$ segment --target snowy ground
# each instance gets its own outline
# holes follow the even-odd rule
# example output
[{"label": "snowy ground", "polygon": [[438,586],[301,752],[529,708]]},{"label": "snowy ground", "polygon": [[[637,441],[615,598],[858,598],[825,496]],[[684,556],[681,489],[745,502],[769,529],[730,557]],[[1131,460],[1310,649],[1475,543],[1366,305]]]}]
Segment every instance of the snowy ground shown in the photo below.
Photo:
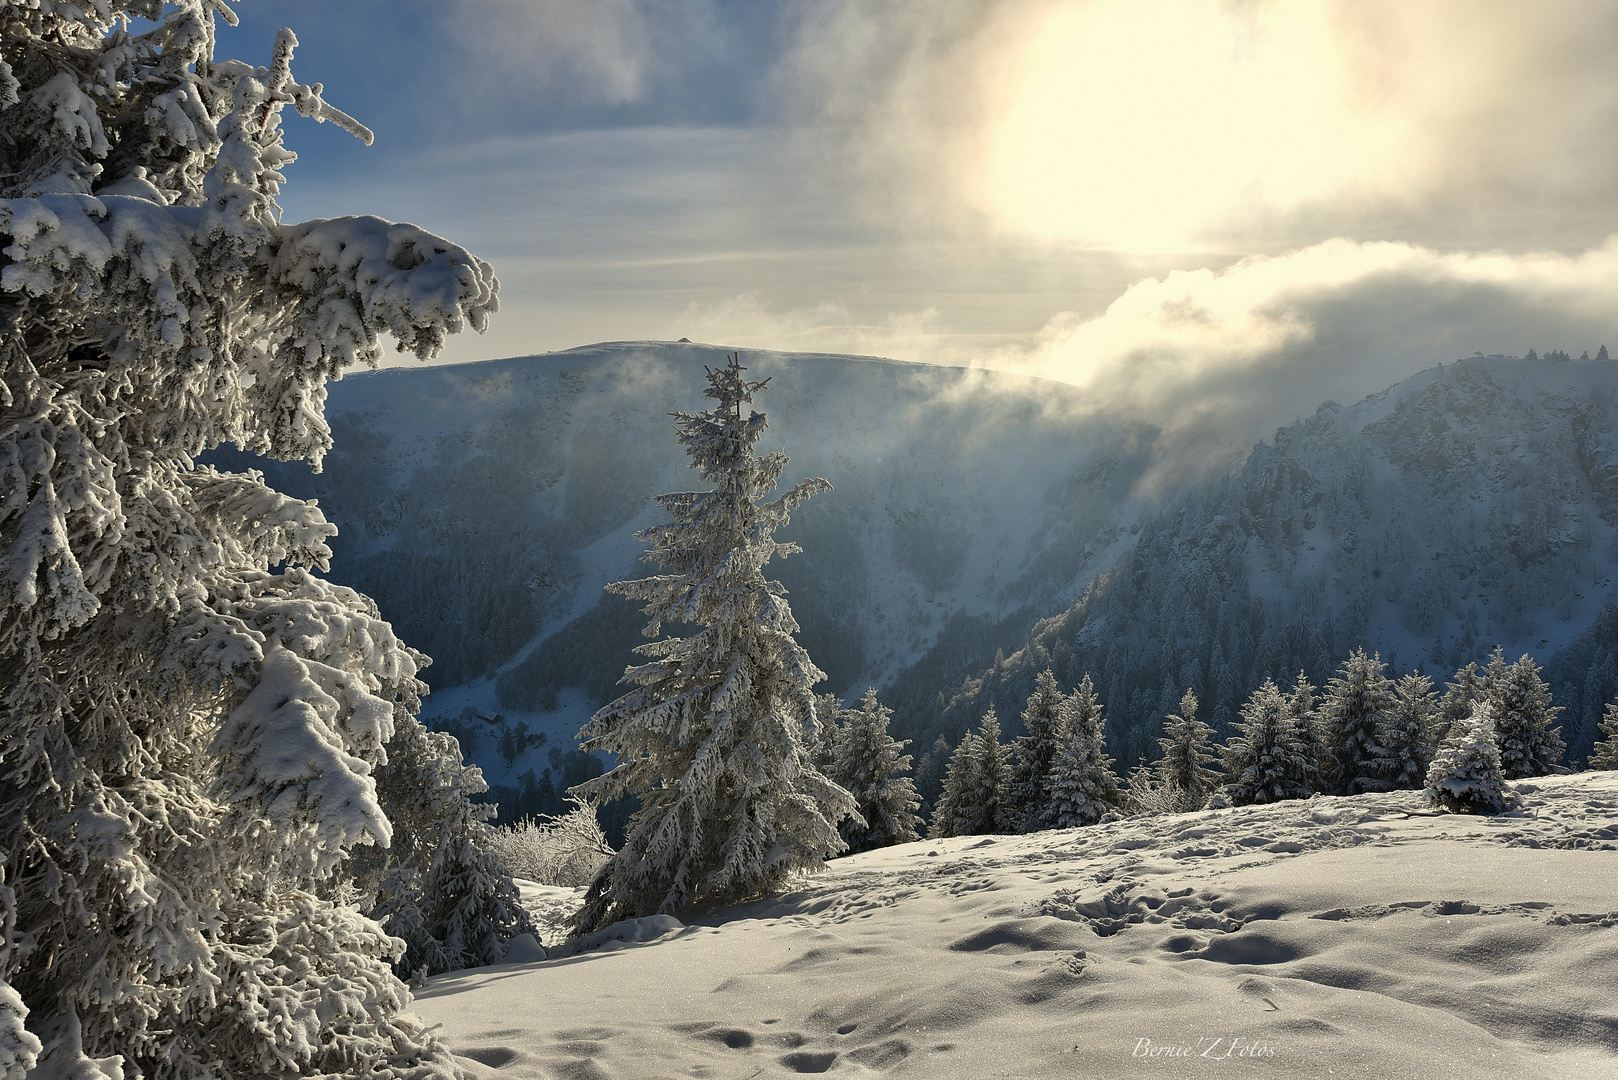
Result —
[{"label": "snowy ground", "polygon": [[[811,1073],[902,1078],[1081,1077],[1618,1077],[1618,774],[1608,771],[1520,784],[1524,807],[1498,819],[1428,814],[1410,793],[1209,812],[1026,836],[927,841],[839,860],[800,889],[777,899],[708,913],[683,926],[668,918],[621,925],[572,955],[439,977],[417,994],[418,1006],[478,1078],[759,1078]],[[566,894],[530,888],[527,899],[552,911]]]}]

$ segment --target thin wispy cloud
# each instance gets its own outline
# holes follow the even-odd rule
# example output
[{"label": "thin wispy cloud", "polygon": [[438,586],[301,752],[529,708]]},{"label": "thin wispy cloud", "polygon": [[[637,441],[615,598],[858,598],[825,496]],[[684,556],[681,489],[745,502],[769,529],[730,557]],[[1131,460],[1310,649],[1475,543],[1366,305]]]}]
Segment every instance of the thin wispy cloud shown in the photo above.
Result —
[{"label": "thin wispy cloud", "polygon": [[634,101],[644,93],[650,68],[656,59],[652,21],[644,5],[633,0],[480,0],[475,4],[460,3],[445,12],[444,24],[461,46],[503,78],[531,87],[564,88],[581,100],[620,105]]}]

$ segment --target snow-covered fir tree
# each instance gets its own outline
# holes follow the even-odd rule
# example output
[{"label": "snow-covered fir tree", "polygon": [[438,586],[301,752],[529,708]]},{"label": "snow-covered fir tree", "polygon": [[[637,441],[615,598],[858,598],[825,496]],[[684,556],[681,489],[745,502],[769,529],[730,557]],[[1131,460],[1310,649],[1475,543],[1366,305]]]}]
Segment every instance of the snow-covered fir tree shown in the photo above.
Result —
[{"label": "snow-covered fir tree", "polygon": [[982,807],[977,802],[983,787],[980,774],[982,756],[980,746],[982,740],[976,733],[967,732],[950,756],[941,792],[929,819],[928,838],[943,838],[960,835],[973,835],[985,831],[982,827],[985,820]]},{"label": "snow-covered fir tree", "polygon": [[1013,831],[1007,815],[1006,794],[1010,772],[1008,760],[1010,748],[1000,742],[1000,727],[995,709],[991,706],[982,718],[978,734],[978,762],[975,772],[979,785],[979,794],[971,801],[982,808],[982,823],[977,832],[991,833]]},{"label": "snow-covered fir tree", "polygon": [[[7,1080],[22,1080],[36,1064],[43,1047],[39,1039],[25,1027],[25,1021],[28,1011],[20,996],[4,979],[0,977],[0,1078]],[[0,971],[9,970],[13,952],[19,943],[15,933],[16,909],[14,893],[4,882],[4,865],[10,861],[0,849]]]},{"label": "snow-covered fir tree", "polygon": [[1090,675],[1086,673],[1077,689],[1069,696],[1062,734],[1062,745],[1053,762],[1049,780],[1051,799],[1046,812],[1046,820],[1052,827],[1065,828],[1095,824],[1108,814],[1120,810],[1125,801],[1113,760],[1106,752],[1103,715]]},{"label": "snow-covered fir tree", "polygon": [[1386,722],[1384,740],[1389,762],[1386,778],[1392,789],[1412,790],[1423,786],[1434,752],[1430,739],[1438,711],[1436,696],[1431,679],[1423,673],[1413,672],[1400,678],[1394,686],[1394,702]]},{"label": "snow-covered fir tree", "polygon": [[1618,703],[1610,703],[1605,706],[1603,718],[1598,724],[1598,730],[1602,733],[1593,746],[1589,759],[1589,768],[1599,770],[1611,770],[1618,769]]},{"label": "snow-covered fir tree", "polygon": [[1323,770],[1330,791],[1341,796],[1388,790],[1389,753],[1385,743],[1385,728],[1394,703],[1392,684],[1384,673],[1381,658],[1356,647],[1329,683],[1318,709],[1320,732],[1328,757]]},{"label": "snow-covered fir tree", "polygon": [[1316,702],[1316,689],[1303,670],[1299,670],[1288,695],[1288,710],[1296,725],[1299,741],[1306,755],[1316,763],[1315,781],[1315,791],[1323,791],[1326,785],[1325,771],[1331,758],[1320,731],[1320,720]]},{"label": "snow-covered fir tree", "polygon": [[709,411],[675,414],[678,438],[709,490],[659,495],[657,504],[673,519],[637,533],[650,547],[644,559],[664,567],[664,575],[610,584],[608,590],[645,603],[646,637],[656,637],[666,622],[701,627],[691,638],[667,637],[636,647],[647,662],[627,668],[622,681],[636,687],[598,711],[580,732],[581,749],[617,755],[616,768],[572,790],[594,804],[632,793],[641,799],[623,844],[591,883],[573,929],[580,935],[615,921],[769,893],[797,872],[820,869],[825,858],[845,849],[836,823],[857,812],[850,794],[815,768],[805,739],[815,708],[814,684],[825,678],[793,635],[799,630],[780,584],[763,576],[768,560],[800,550],[773,537],[800,502],[831,487],[824,479],[804,480],[768,502],[788,462],[784,451],[759,455],[754,448],[767,427],[765,414],[743,409],[766,384],[747,380],[734,355],[727,366],[708,372]]},{"label": "snow-covered fir tree", "polygon": [[1008,831],[1004,818],[1005,794],[1009,772],[1007,760],[1008,748],[1000,743],[998,717],[992,706],[983,716],[978,731],[966,733],[950,758],[941,794],[929,822],[928,837],[977,835]]},{"label": "snow-covered fir tree", "polygon": [[1315,792],[1319,766],[1308,751],[1288,699],[1270,678],[1242,706],[1235,732],[1223,748],[1223,764],[1228,780],[1218,793],[1223,804],[1238,806],[1307,798]]},{"label": "snow-covered fir tree", "polygon": [[1494,720],[1490,703],[1486,699],[1478,702],[1470,715],[1452,724],[1428,771],[1425,794],[1429,805],[1458,813],[1500,813],[1515,801],[1507,787],[1494,734]]},{"label": "snow-covered fir tree", "polygon": [[1162,783],[1156,776],[1152,765],[1143,754],[1137,760],[1135,767],[1130,770],[1124,782],[1122,812],[1130,816],[1184,812],[1182,794]]},{"label": "snow-covered fir tree", "polygon": [[887,731],[892,711],[880,704],[874,687],[868,689],[857,709],[849,710],[837,748],[832,777],[853,796],[859,816],[845,819],[839,828],[851,854],[918,840],[920,819],[915,812],[921,805],[911,777],[907,775],[913,758],[901,752],[907,743],[893,739]]},{"label": "snow-covered fir tree", "polygon": [[380,356],[382,332],[422,359],[436,354],[447,333],[484,326],[498,291],[488,264],[421,229],[363,216],[286,225],[274,200],[293,155],[282,143],[283,110],[370,134],[290,74],[296,38],[282,30],[260,66],[214,58],[215,17],[235,18],[213,0],[0,4],[0,323],[0,829],[19,942],[0,956],[1,1012],[26,1016],[48,1075],[202,1078],[319,1075],[451,1077],[454,1059],[408,1012],[409,993],[388,967],[397,943],[355,905],[348,860],[357,846],[387,844],[395,833],[376,791],[375,771],[420,704],[422,656],[400,643],[369,599],[323,580],[334,532],[316,506],[271,491],[259,475],[197,466],[198,454],[221,443],[318,466],[331,441],[323,413],[326,379]]},{"label": "snow-covered fir tree", "polygon": [[1165,736],[1157,742],[1163,753],[1156,763],[1154,781],[1169,812],[1186,812],[1201,808],[1219,783],[1220,771],[1211,765],[1217,758],[1208,745],[1212,729],[1196,717],[1199,702],[1194,692],[1189,687],[1182,696],[1176,713],[1166,716]]},{"label": "snow-covered fir tree", "polygon": [[1545,775],[1555,771],[1566,748],[1555,722],[1563,709],[1552,705],[1550,691],[1532,658],[1524,653],[1516,663],[1506,664],[1501,647],[1496,647],[1485,670],[1484,699],[1489,703],[1503,772],[1507,780]]},{"label": "snow-covered fir tree", "polygon": [[837,754],[837,742],[846,723],[846,712],[843,708],[841,698],[833,693],[820,693],[815,695],[814,725],[812,735],[806,725],[806,741],[810,748],[810,757],[816,768],[824,774],[830,776]]},{"label": "snow-covered fir tree", "polygon": [[1051,669],[1047,667],[1038,677],[1022,715],[1025,733],[1013,742],[1005,804],[1005,818],[1011,831],[1027,833],[1046,826],[1044,815],[1050,800],[1049,775],[1053,761],[1060,747],[1066,701]]},{"label": "snow-covered fir tree", "polygon": [[1474,660],[1456,671],[1455,678],[1448,683],[1440,700],[1431,742],[1441,744],[1452,725],[1470,716],[1476,704],[1483,696],[1487,686],[1487,680],[1484,672]]},{"label": "snow-covered fir tree", "polygon": [[935,738],[931,747],[924,753],[916,764],[914,777],[918,794],[922,799],[921,813],[924,819],[930,822],[932,817],[933,804],[942,793],[944,776],[952,751],[946,739],[941,734]]},{"label": "snow-covered fir tree", "polygon": [[376,771],[378,797],[394,828],[394,840],[388,849],[363,849],[355,859],[355,886],[362,895],[375,895],[378,904],[370,913],[389,934],[405,941],[407,950],[394,964],[401,977],[418,977],[500,962],[512,937],[532,929],[489,823],[499,808],[471,800],[489,789],[478,768],[464,764],[457,741],[448,734],[426,730],[414,717],[406,716],[388,745],[389,760]]},{"label": "snow-covered fir tree", "polygon": [[1316,688],[1308,678],[1306,673],[1300,669],[1295,676],[1292,689],[1288,695],[1289,709],[1294,718],[1300,720],[1313,717],[1316,710]]}]

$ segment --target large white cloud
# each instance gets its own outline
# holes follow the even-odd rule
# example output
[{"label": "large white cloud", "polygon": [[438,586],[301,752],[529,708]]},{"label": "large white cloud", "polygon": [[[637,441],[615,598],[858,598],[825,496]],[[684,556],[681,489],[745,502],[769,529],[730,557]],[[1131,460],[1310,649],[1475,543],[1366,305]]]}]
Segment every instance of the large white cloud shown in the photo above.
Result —
[{"label": "large white cloud", "polygon": [[951,329],[937,311],[927,310],[859,323],[834,302],[776,311],[748,295],[689,311],[682,323],[710,341],[761,347],[855,352],[1019,371],[1083,386],[1095,413],[1135,416],[1161,426],[1167,444],[1200,459],[1234,453],[1327,400],[1354,401],[1429,366],[1477,353],[1520,355],[1531,349],[1595,353],[1603,343],[1618,347],[1618,241],[1617,237],[1583,254],[1444,253],[1405,243],[1333,240],[1281,255],[1249,257],[1221,270],[1178,271],[1138,281],[1098,315],[1060,313],[1037,332],[995,342]]},{"label": "large white cloud", "polygon": [[[1145,415],[1185,444],[1247,443],[1327,399],[1354,400],[1430,364],[1470,354],[1616,345],[1614,248],[1600,239],[1618,230],[1618,79],[1606,57],[1618,53],[1618,8],[1592,4],[1479,5],[1461,0],[1303,5],[1190,1],[1219,56],[1180,34],[1156,58],[1182,56],[1204,79],[1226,78],[1251,46],[1256,84],[1288,67],[1287,50],[1319,49],[1332,66],[1308,110],[1367,138],[1323,169],[1279,176],[1245,200],[1238,170],[1207,186],[1203,249],[1143,256],[1074,241],[1084,214],[1041,235],[995,201],[1006,185],[1005,137],[1040,65],[1040,32],[1055,26],[1077,47],[1092,28],[1111,26],[1122,57],[1112,95],[1124,116],[1156,75],[1144,54],[1137,79],[1128,61],[1152,43],[1150,20],[1189,10],[1178,0],[935,0],[926,4],[833,0],[799,7],[746,32],[773,34],[769,76],[746,85],[769,101],[744,124],[627,127],[521,135],[423,156],[367,185],[363,207],[344,203],[354,184],[292,184],[288,209],[307,216],[365,209],[423,222],[493,258],[506,286],[492,337],[454,342],[445,359],[511,355],[608,339],[686,336],[721,344],[877,354],[940,363],[1014,368],[1085,385],[1097,407]],[[737,9],[722,0],[472,0],[443,7],[485,69],[458,72],[520,105],[536,86],[572,85],[587,117],[620,101],[647,101],[699,77],[725,87],[725,50],[758,44],[724,27]],[[1156,183],[1175,163],[1148,140],[1142,153],[1078,154],[1082,168],[1107,171],[1111,189]],[[1273,118],[1254,115],[1255,156],[1265,168],[1321,141],[1275,142]],[[1104,149],[1106,133],[1050,122],[1051,138]],[[1179,183],[1198,183],[1194,160],[1155,196],[1167,204]],[[1262,112],[1262,95],[1230,122]]]},{"label": "large white cloud", "polygon": [[1618,161],[1610,134],[1618,125],[1618,80],[1608,59],[1618,51],[1618,7],[1580,3],[1478,4],[1469,0],[1214,3],[1209,0],[1024,0],[1014,3],[887,4],[876,0],[840,0],[804,24],[789,64],[807,125],[843,146],[835,167],[858,171],[873,216],[925,229],[1002,228],[1035,236],[1147,250],[1281,250],[1337,235],[1408,240],[1453,248],[1578,249],[1618,227]]},{"label": "large white cloud", "polygon": [[1443,253],[1404,243],[1359,243],[1338,239],[1284,255],[1248,258],[1222,271],[1180,271],[1133,285],[1097,318],[1058,316],[1031,342],[996,359],[1092,389],[1100,407],[1132,411],[1174,428],[1218,415],[1233,434],[1252,434],[1294,412],[1309,411],[1326,398],[1357,399],[1424,367],[1477,352],[1519,355],[1531,348],[1594,352],[1614,331],[1618,300],[1618,237],[1580,256]]}]

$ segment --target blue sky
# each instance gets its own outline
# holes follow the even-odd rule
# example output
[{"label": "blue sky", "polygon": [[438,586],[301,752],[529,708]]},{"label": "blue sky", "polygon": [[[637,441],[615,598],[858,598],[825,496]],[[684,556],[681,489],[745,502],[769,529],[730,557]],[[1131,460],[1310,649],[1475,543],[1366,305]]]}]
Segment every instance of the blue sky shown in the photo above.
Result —
[{"label": "blue sky", "polygon": [[[869,205],[854,189],[868,180],[850,165],[859,117],[829,116],[830,99],[869,72],[804,71],[805,6],[747,2],[541,3],[268,0],[238,5],[239,27],[221,31],[220,54],[254,59],[284,24],[300,38],[295,70],[377,133],[369,148],[335,128],[288,118],[287,142],[300,155],[281,200],[289,219],[367,212],[415,222],[466,244],[494,262],[502,278],[504,312],[487,338],[452,342],[445,358],[459,360],[561,348],[603,339],[684,336],[733,324],[768,327],[769,344],[811,348],[884,344],[894,325],[930,324],[952,341],[998,346],[1037,330],[1053,311],[1104,306],[1131,281],[1186,260],[1089,248],[1059,250],[946,225],[922,228]],[[880,70],[885,41],[859,63]]]},{"label": "blue sky", "polygon": [[1558,0],[1533,5],[1252,0],[830,0],[784,4],[716,0],[242,0],[240,27],[222,32],[219,54],[260,61],[283,24],[301,40],[294,71],[377,132],[370,148],[335,129],[288,117],[288,144],[300,154],[282,198],[288,219],[366,212],[414,222],[469,246],[497,266],[503,306],[488,336],[454,341],[446,361],[526,354],[605,340],[688,336],[718,344],[853,352],[1019,369],[1092,387],[1098,402],[1171,410],[1190,424],[1259,394],[1267,418],[1330,396],[1355,397],[1427,364],[1468,354],[1618,345],[1609,313],[1618,309],[1618,74],[1618,8]]}]

